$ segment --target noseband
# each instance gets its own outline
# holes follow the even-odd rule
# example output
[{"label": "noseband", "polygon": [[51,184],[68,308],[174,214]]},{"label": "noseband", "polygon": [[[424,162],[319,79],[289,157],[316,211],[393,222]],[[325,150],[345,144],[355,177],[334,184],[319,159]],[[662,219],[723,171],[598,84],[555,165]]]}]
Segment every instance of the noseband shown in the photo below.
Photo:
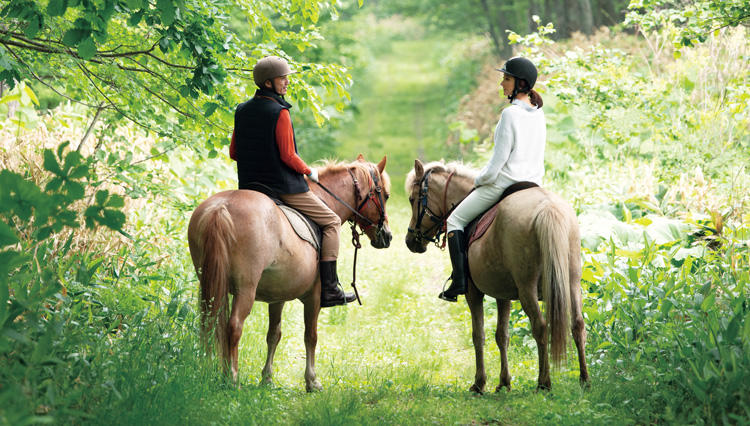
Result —
[{"label": "noseband", "polygon": [[[455,208],[455,205],[448,209],[447,206],[447,191],[451,180],[455,172],[451,172],[446,181],[443,197],[443,210],[446,214],[440,215],[436,214],[430,209],[428,204],[429,184],[429,177],[433,170],[428,170],[421,179],[419,184],[420,188],[419,197],[417,201],[417,220],[414,228],[408,228],[408,232],[413,233],[417,242],[422,243],[435,243],[439,248],[444,248],[446,243],[445,234],[447,226],[447,219]],[[434,224],[425,231],[422,231],[422,221],[426,215]],[[441,234],[443,238],[441,242]]]},{"label": "noseband", "polygon": [[387,217],[385,210],[385,203],[383,199],[382,188],[379,177],[375,172],[371,164],[369,167],[369,179],[371,183],[368,195],[361,200],[361,191],[358,180],[352,168],[349,168],[348,171],[354,183],[354,198],[356,207],[355,216],[351,219],[365,231],[376,225],[374,222],[367,218],[362,213],[363,209],[371,202],[376,206],[379,213],[379,219],[377,225],[378,229],[381,229]]}]

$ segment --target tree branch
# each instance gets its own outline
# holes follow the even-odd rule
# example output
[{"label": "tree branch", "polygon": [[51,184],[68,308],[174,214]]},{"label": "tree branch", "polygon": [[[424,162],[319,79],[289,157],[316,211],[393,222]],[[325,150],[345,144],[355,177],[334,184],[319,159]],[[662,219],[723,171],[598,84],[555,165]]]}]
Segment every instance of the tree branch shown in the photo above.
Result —
[{"label": "tree branch", "polygon": [[32,69],[13,49],[6,47],[7,50],[23,65],[27,68],[29,73],[38,81],[50,89],[58,95],[72,102],[91,108],[96,108],[96,105],[86,103],[82,101],[72,98],[61,92],[38,76]]},{"label": "tree branch", "polygon": [[97,109],[95,114],[92,120],[80,142],[76,150],[78,152],[80,152],[81,148],[86,141],[93,129],[93,128],[97,121],[100,115],[105,108],[105,103],[101,103]]}]

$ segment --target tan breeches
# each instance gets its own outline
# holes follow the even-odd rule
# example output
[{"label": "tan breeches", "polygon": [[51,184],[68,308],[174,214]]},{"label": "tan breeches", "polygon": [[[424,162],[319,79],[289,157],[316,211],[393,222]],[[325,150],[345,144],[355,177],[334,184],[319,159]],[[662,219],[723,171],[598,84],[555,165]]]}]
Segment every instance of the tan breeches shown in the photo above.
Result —
[{"label": "tan breeches", "polygon": [[281,200],[291,207],[300,211],[311,219],[322,228],[321,261],[332,261],[337,259],[339,248],[339,237],[341,221],[337,215],[311,191],[301,193],[280,195]]}]

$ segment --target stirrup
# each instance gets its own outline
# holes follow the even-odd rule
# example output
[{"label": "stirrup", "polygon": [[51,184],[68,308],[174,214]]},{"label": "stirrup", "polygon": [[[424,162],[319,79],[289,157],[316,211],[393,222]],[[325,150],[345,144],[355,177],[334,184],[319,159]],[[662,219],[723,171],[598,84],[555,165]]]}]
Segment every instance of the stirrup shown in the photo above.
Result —
[{"label": "stirrup", "polygon": [[457,302],[457,295],[455,295],[445,294],[450,290],[450,286],[446,291],[445,286],[450,280],[452,285],[452,276],[451,276],[443,283],[443,288],[441,292],[438,297],[443,300],[451,302]]}]

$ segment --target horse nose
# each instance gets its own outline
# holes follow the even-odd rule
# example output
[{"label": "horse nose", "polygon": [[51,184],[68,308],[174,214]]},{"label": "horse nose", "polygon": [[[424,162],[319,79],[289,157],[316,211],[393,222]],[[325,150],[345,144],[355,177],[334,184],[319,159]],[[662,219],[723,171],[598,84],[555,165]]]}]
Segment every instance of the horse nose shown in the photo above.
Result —
[{"label": "horse nose", "polygon": [[386,248],[389,247],[392,240],[392,233],[389,231],[388,231],[384,234],[385,246]]}]

